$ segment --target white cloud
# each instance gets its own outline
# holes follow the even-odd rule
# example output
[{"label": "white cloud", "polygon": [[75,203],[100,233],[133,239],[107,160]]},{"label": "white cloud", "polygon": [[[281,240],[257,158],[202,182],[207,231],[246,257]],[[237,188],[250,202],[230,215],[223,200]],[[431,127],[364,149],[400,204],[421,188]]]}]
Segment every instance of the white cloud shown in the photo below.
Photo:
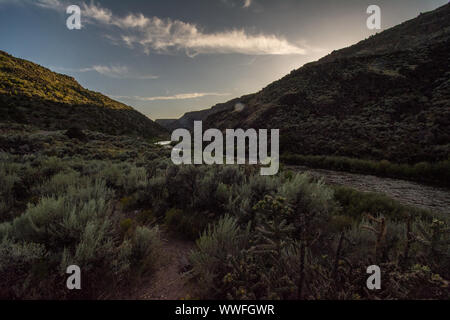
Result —
[{"label": "white cloud", "polygon": [[110,21],[107,23],[119,27],[124,33],[116,40],[120,40],[126,45],[130,47],[137,46],[143,48],[146,53],[154,52],[159,53],[166,53],[176,51],[184,51],[187,55],[192,56],[200,54],[222,54],[237,53],[249,55],[274,55],[305,54],[306,50],[288,42],[286,39],[272,35],[259,34],[253,35],[248,33],[241,29],[212,33],[205,33],[199,27],[194,24],[184,22],[179,20],[161,19],[157,17],[147,18],[142,15],[129,15],[124,18],[106,18],[103,14],[98,22]]},{"label": "white cloud", "polygon": [[249,8],[251,6],[252,2],[252,0],[245,0],[244,3],[243,8]]},{"label": "white cloud", "polygon": [[59,10],[65,10],[65,8],[63,2],[59,0],[0,0],[0,4],[6,4],[23,5],[27,5],[31,4],[36,5],[40,7],[45,8]]},{"label": "white cloud", "polygon": [[[235,53],[249,55],[301,55],[306,54],[306,49],[290,42],[282,37],[269,34],[251,34],[243,29],[235,29],[212,33],[204,32],[198,25],[179,20],[163,19],[156,17],[146,17],[141,13],[131,14],[121,17],[114,15],[110,10],[92,2],[82,4],[82,23],[94,24],[107,29],[106,38],[117,44],[122,44],[130,48],[142,48],[145,53],[172,53],[183,52],[191,57],[201,54],[226,54]],[[42,7],[60,10],[66,3],[61,0],[40,0],[35,3]],[[242,6],[246,8],[252,5],[252,0],[244,0]],[[118,29],[113,31],[109,28],[114,27]]]},{"label": "white cloud", "polygon": [[95,66],[77,69],[57,67],[52,68],[56,71],[63,72],[82,72],[80,73],[89,72],[96,72],[100,74],[111,78],[122,79],[136,79],[140,80],[157,79],[159,76],[151,75],[146,75],[136,74],[130,71],[128,67],[124,66],[115,66],[93,65]]},{"label": "white cloud", "polygon": [[89,6],[85,3],[83,3],[82,8],[82,18],[84,19],[88,18],[101,23],[108,24],[112,23],[113,16],[111,11],[108,9],[97,6],[93,3],[92,2]]},{"label": "white cloud", "polygon": [[46,8],[59,9],[65,8],[64,7],[64,5],[58,0],[38,0],[37,2],[36,0],[36,5]]},{"label": "white cloud", "polygon": [[109,96],[116,99],[138,100],[136,101],[157,101],[178,100],[184,100],[200,98],[208,96],[227,96],[231,94],[225,93],[185,93],[183,94],[178,94],[170,96],[156,96],[152,97],[130,96]]},{"label": "white cloud", "polygon": [[253,1],[254,0],[221,0],[224,4],[230,7],[237,7],[248,8],[252,5]]}]

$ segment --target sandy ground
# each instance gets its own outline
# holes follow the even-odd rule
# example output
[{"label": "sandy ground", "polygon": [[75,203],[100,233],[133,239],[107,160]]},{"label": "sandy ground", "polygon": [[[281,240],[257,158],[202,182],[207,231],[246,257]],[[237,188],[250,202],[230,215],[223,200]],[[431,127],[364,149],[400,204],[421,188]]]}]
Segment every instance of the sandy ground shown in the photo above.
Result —
[{"label": "sandy ground", "polygon": [[183,274],[188,263],[188,258],[189,254],[196,244],[190,241],[175,238],[163,232],[163,247],[162,249],[163,261],[157,270],[151,276],[141,279],[139,284],[135,286],[133,290],[126,299],[143,300],[173,300],[190,299],[192,294],[190,286],[186,278]]}]

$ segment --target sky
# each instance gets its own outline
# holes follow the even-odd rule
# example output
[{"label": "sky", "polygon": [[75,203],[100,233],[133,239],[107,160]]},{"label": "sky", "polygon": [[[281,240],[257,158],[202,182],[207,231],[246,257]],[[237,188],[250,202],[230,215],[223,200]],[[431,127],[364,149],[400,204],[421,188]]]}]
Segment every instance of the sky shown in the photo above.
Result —
[{"label": "sky", "polygon": [[[73,76],[81,85],[132,106],[152,119],[177,118],[189,111],[204,109],[243,95],[256,92],[306,63],[316,60],[335,50],[349,46],[376,33],[446,4],[448,0],[220,0],[95,0],[0,0],[0,49],[18,57],[32,61],[57,72]],[[69,5],[78,5],[81,10],[81,30],[69,30],[65,23],[70,15],[65,12]],[[369,30],[365,22],[369,16],[366,11],[369,5],[378,5],[381,10],[381,30]]]}]

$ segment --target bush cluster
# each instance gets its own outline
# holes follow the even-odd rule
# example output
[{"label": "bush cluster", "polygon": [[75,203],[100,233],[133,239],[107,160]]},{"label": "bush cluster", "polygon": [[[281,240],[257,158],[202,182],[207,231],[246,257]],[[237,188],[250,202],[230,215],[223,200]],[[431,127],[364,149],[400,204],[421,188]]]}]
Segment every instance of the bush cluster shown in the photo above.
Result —
[{"label": "bush cluster", "polygon": [[[129,162],[117,163],[107,160],[84,160],[75,158],[67,159],[37,155],[22,157],[9,154],[2,154],[0,164],[0,277],[2,281],[0,285],[0,297],[9,299],[38,298],[94,298],[107,295],[117,286],[122,286],[129,280],[152,271],[157,266],[160,256],[160,230],[149,221],[139,221],[134,217],[130,218],[131,224],[124,233],[123,227],[126,213],[117,203],[117,199],[124,195],[131,194],[146,187],[147,181],[146,169]],[[66,268],[74,263],[82,269],[83,288],[82,292],[69,292],[65,286]]]},{"label": "bush cluster", "polygon": [[[346,188],[329,186],[307,175],[284,170],[274,177],[260,177],[259,169],[252,166],[174,166],[165,155],[166,151],[149,146],[148,142],[122,137],[115,139],[103,134],[86,132],[87,137],[75,147],[64,133],[23,132],[18,128],[0,136],[7,145],[0,145],[4,152],[0,152],[0,276],[0,298],[89,298],[108,297],[107,293],[155,270],[163,257],[160,229],[198,241],[185,268],[200,298],[238,299],[408,299],[449,298],[450,242],[448,217],[408,207],[381,195],[360,192]],[[80,265],[83,275],[83,291],[78,293],[65,290],[65,269],[72,264]],[[365,291],[366,267],[374,263],[383,269],[383,290],[375,292]]]}]

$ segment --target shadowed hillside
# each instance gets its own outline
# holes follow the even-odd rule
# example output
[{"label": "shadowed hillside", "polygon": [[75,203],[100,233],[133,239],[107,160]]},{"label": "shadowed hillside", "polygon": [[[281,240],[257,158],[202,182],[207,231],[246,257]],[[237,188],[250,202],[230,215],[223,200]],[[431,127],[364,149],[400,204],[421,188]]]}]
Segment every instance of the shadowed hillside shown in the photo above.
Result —
[{"label": "shadowed hillside", "polygon": [[47,129],[51,130],[64,129],[74,126],[84,129],[112,134],[128,134],[149,137],[165,135],[165,130],[155,123],[129,106],[113,100],[99,93],[87,90],[77,83],[74,78],[64,75],[55,73],[50,70],[28,61],[16,58],[0,50],[0,117],[2,121],[16,122],[34,125],[42,129]]},{"label": "shadowed hillside", "polygon": [[[380,160],[384,159],[404,163],[447,160],[450,152],[450,48],[450,5],[446,5],[434,11],[421,15],[417,18],[390,29],[348,48],[334,52],[317,62],[308,64],[273,83],[258,93],[228,102],[223,109],[209,114],[205,121],[205,127],[228,128],[281,128],[281,152],[293,152],[308,155],[343,156],[358,158]],[[234,105],[239,102],[245,105],[244,110],[237,112]]]},{"label": "shadowed hillside", "polygon": [[[179,128],[183,128],[193,130],[194,126],[194,121],[205,121],[208,117],[221,112],[232,109],[239,103],[246,101],[246,96],[240,98],[234,99],[225,103],[221,103],[214,106],[212,108],[198,111],[194,111],[185,113],[181,118],[177,119],[157,119],[156,122],[167,129],[171,131],[175,130]],[[247,96],[251,97],[252,95]]]}]

